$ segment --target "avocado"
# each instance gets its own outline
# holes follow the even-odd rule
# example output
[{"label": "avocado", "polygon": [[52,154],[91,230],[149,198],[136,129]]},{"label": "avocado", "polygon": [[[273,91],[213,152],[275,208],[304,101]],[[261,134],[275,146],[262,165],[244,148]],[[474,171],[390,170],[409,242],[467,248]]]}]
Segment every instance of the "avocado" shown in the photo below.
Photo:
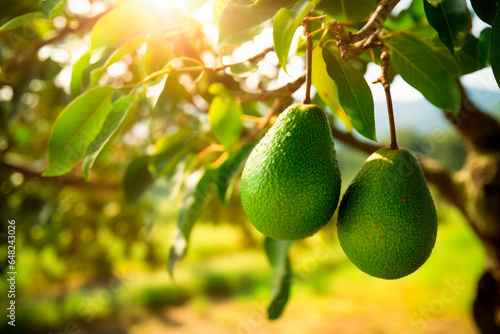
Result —
[{"label": "avocado", "polygon": [[339,241],[346,255],[359,269],[372,276],[387,279],[397,279],[410,274],[420,267],[429,257],[436,241],[437,229],[437,218],[435,206],[424,175],[416,157],[410,152],[404,149],[391,150],[387,148],[382,148],[373,153],[367,160],[344,194],[339,208],[337,225]]},{"label": "avocado", "polygon": [[243,171],[241,183],[241,199],[246,214],[255,228],[268,237],[279,240],[291,240],[304,238],[313,235],[331,219],[339,201],[341,180],[330,124],[324,111],[316,105],[293,104],[286,109],[250,154]]}]

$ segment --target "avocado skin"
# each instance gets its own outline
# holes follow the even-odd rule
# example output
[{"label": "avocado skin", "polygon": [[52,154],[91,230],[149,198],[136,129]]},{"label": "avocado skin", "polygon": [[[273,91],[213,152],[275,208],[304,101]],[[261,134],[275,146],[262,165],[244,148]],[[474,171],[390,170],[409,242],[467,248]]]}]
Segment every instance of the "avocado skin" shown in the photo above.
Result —
[{"label": "avocado skin", "polygon": [[290,240],[301,239],[313,235],[331,219],[339,201],[341,180],[331,129],[325,112],[316,105],[293,104],[285,110],[251,153],[243,171],[241,183],[241,199],[246,214],[255,228],[268,237],[279,240]]},{"label": "avocado skin", "polygon": [[392,150],[383,147],[370,156],[344,194],[339,208],[337,225],[340,244],[348,257],[359,269],[372,276],[387,279],[397,279],[410,274],[419,268],[429,257],[436,241],[437,231],[437,215],[433,200],[420,165],[412,153],[404,149]]}]

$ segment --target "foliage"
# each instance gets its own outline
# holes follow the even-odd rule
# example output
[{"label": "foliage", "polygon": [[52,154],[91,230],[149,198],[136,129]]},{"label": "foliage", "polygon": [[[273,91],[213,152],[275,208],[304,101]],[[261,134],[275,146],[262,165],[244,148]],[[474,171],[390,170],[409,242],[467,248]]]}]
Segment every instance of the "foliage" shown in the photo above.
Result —
[{"label": "foliage", "polygon": [[[215,16],[219,31],[217,44],[200,22],[171,3],[159,9],[138,0],[104,2],[106,9],[98,14],[72,12],[64,0],[26,1],[6,3],[0,16],[0,98],[0,154],[2,158],[2,197],[9,195],[9,201],[0,201],[3,222],[7,211],[30,214],[32,225],[24,227],[24,242],[33,244],[40,250],[44,244],[54,245],[52,252],[61,256],[84,252],[94,265],[89,276],[100,277],[109,274],[113,257],[123,256],[140,236],[146,234],[149,225],[142,222],[154,220],[152,194],[158,193],[183,205],[178,221],[179,230],[171,246],[169,268],[186,253],[190,233],[203,208],[216,192],[226,205],[239,196],[238,178],[245,160],[256,141],[275,119],[266,112],[273,109],[273,98],[281,100],[291,95],[291,90],[281,89],[274,95],[264,94],[273,89],[278,75],[267,75],[258,69],[273,52],[267,49],[253,57],[236,60],[241,45],[273,28],[274,50],[280,68],[290,70],[287,66],[294,35],[307,14],[321,19],[313,22],[313,58],[312,81],[317,90],[317,98],[349,131],[354,130],[369,140],[376,141],[373,99],[364,75],[368,64],[381,65],[380,52],[387,49],[391,59],[391,71],[397,73],[435,106],[457,114],[460,103],[460,92],[455,80],[460,76],[491,66],[496,79],[500,84],[500,7],[497,1],[471,1],[473,11],[467,8],[465,0],[415,1],[407,8],[382,20],[377,39],[369,45],[335,43],[360,32],[376,5],[376,1],[215,0]],[[288,298],[290,263],[285,247],[267,240],[266,249],[275,273],[271,318],[279,317]],[[476,37],[470,32],[470,17],[476,14],[489,26]],[[149,244],[145,258],[153,265],[164,263],[167,254],[157,254]],[[187,7],[200,8],[205,1],[189,1]],[[303,40],[298,43],[296,54],[303,55]],[[96,241],[99,246],[83,252],[91,241]],[[61,279],[59,270],[43,274]],[[74,263],[75,270],[82,270],[82,263]],[[260,83],[252,87],[250,75]],[[89,204],[81,199],[92,194]],[[73,231],[69,238],[63,233]]]}]

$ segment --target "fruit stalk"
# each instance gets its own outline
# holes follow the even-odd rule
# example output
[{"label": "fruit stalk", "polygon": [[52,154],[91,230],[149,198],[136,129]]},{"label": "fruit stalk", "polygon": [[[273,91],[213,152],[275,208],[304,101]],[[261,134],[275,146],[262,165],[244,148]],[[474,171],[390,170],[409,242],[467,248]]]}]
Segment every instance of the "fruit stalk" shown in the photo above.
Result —
[{"label": "fruit stalk", "polygon": [[384,90],[385,92],[388,109],[389,120],[390,126],[391,141],[390,148],[391,150],[395,150],[399,149],[396,137],[395,122],[393,110],[392,99],[390,90],[390,86],[387,84],[388,85],[384,85]]},{"label": "fruit stalk", "polygon": [[303,33],[306,38],[306,88],[305,97],[302,104],[311,104],[310,92],[311,88],[312,64],[312,59],[313,45],[311,33],[311,21],[307,19],[307,16],[302,23],[304,28]]},{"label": "fruit stalk", "polygon": [[390,56],[386,49],[381,54],[380,58],[382,62],[381,70],[381,74],[379,78],[372,83],[381,83],[383,87],[385,92],[388,111],[391,139],[390,149],[395,150],[399,149],[397,142],[396,133],[395,122],[393,108],[392,99],[390,89],[390,85],[387,79],[387,73],[390,63]]}]

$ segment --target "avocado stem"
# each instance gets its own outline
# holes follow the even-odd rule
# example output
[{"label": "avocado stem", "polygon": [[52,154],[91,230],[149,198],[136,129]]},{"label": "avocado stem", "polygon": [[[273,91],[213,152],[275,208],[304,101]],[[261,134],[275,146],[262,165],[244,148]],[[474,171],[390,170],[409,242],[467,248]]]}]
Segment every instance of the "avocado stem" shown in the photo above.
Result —
[{"label": "avocado stem", "polygon": [[390,56],[388,52],[386,47],[382,45],[382,52],[380,58],[382,62],[381,70],[381,74],[379,78],[372,83],[381,83],[383,87],[385,92],[388,111],[391,139],[390,149],[395,150],[399,149],[397,142],[396,133],[395,120],[394,116],[392,100],[389,81],[388,83],[387,78],[387,72],[390,65]]},{"label": "avocado stem", "polygon": [[308,20],[309,14],[302,22],[304,28],[303,33],[306,38],[306,90],[304,99],[302,104],[311,104],[311,99],[310,95],[311,85],[312,63],[312,57],[313,45],[311,33],[311,22],[312,21]]},{"label": "avocado stem", "polygon": [[384,84],[384,90],[385,92],[388,109],[389,120],[390,126],[391,141],[390,148],[391,150],[395,150],[399,149],[396,137],[395,122],[393,110],[392,99],[389,85],[385,86]]}]

